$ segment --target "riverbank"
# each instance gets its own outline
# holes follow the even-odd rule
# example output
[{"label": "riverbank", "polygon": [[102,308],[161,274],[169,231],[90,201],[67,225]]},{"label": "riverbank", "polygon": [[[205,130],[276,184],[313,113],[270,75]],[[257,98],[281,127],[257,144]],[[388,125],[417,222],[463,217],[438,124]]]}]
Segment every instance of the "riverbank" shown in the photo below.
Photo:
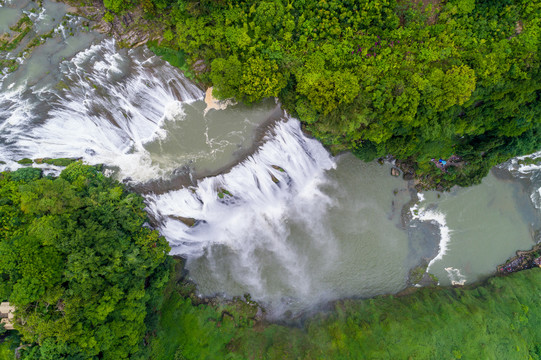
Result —
[{"label": "riverbank", "polygon": [[[540,340],[539,333],[540,311],[537,305],[540,282],[540,269],[533,269],[503,277],[493,277],[478,284],[461,287],[445,287],[409,288],[407,293],[379,296],[368,299],[343,299],[328,303],[287,323],[271,322],[265,316],[266,311],[247,295],[232,299],[220,297],[207,298],[198,296],[183,267],[183,261],[177,258],[171,270],[164,301],[160,309],[156,329],[146,334],[140,357],[146,359],[210,359],[231,357],[236,359],[359,358],[395,359],[409,356],[417,359],[473,357],[477,353],[489,358],[495,354],[504,354],[506,359],[522,359],[526,354],[536,358],[539,350],[533,346]],[[0,353],[11,354],[16,345],[10,335],[7,343],[0,345]],[[512,350],[500,350],[502,338]],[[486,334],[481,329],[490,329]]]},{"label": "riverbank", "polygon": [[[258,308],[248,301],[245,306],[238,302],[218,303],[201,299],[194,295],[193,288],[178,276],[180,264],[177,259],[177,269],[168,286],[156,335],[148,339],[148,359],[214,359],[223,358],[246,359],[296,359],[300,358],[375,359],[491,358],[520,359],[539,356],[541,352],[537,345],[541,340],[541,309],[537,305],[541,284],[541,269],[533,269],[503,277],[494,277],[480,284],[456,288],[421,288],[406,296],[382,296],[365,300],[343,300],[333,303],[330,311],[318,314],[293,327],[269,322],[256,316]],[[507,346],[500,346],[503,338]]]},{"label": "riverbank", "polygon": [[[281,324],[269,324],[264,319],[264,311],[258,306],[251,301],[249,297],[243,297],[237,300],[231,302],[223,301],[219,298],[206,299],[198,297],[194,291],[193,285],[185,284],[176,291],[174,285],[170,285],[172,290],[167,294],[171,294],[167,308],[164,304],[162,316],[164,319],[164,324],[162,329],[165,333],[162,343],[163,347],[173,347],[173,353],[165,351],[155,358],[169,359],[177,357],[194,358],[200,357],[215,358],[213,357],[221,358],[223,354],[219,350],[222,345],[223,338],[225,335],[227,342],[223,344],[226,354],[240,354],[238,357],[251,355],[250,350],[255,349],[255,356],[264,357],[271,357],[276,356],[277,358],[281,355],[280,351],[285,352],[284,358],[296,356],[299,357],[315,357],[321,354],[331,354],[327,356],[345,357],[354,357],[359,354],[365,354],[365,350],[359,350],[357,353],[355,349],[356,344],[351,343],[351,351],[347,349],[350,346],[347,342],[356,337],[361,338],[366,330],[378,333],[373,336],[378,337],[384,334],[384,330],[379,330],[376,328],[371,328],[372,324],[368,324],[365,327],[363,322],[365,318],[361,310],[350,308],[349,305],[339,305],[342,304],[361,304],[360,300],[340,300],[327,305],[336,310],[315,315],[310,319],[304,319],[304,321],[298,324],[301,330],[301,334],[294,332],[291,327],[280,326],[274,327],[272,326]],[[395,205],[396,198],[393,198],[392,209],[387,213],[379,214],[376,221],[371,220],[353,213],[353,206],[345,206],[348,212],[354,214],[354,220],[345,221],[345,225],[359,225],[359,228],[355,228],[351,232],[355,236],[344,241],[344,243],[352,243],[360,238],[361,230],[369,230],[377,233],[383,239],[389,239],[393,236],[386,236],[382,229],[387,226],[376,227],[381,225],[386,217],[392,217],[401,207]],[[270,188],[277,189],[281,186],[285,186],[291,183],[296,183],[292,180],[293,171],[273,160],[268,165],[266,170],[261,178],[272,179]],[[397,248],[381,241],[373,241],[382,247],[386,253],[379,258],[375,256],[366,255],[366,251],[355,253],[351,251],[344,251],[343,254],[352,258],[358,263],[366,262],[373,260],[384,264],[384,261],[390,259],[389,252],[398,250]],[[209,192],[210,196],[206,199],[211,199],[220,198],[217,202],[220,206],[230,200],[230,204],[239,199],[239,195],[246,194],[253,195],[256,191],[248,191],[248,187],[244,187],[237,191],[232,190],[232,194],[228,192],[232,188],[226,187],[218,187],[212,189],[219,189],[219,193],[213,192]],[[344,197],[353,198],[355,192],[365,192],[361,199],[368,200],[370,194],[384,192],[391,194],[393,188],[383,191],[383,185],[375,180],[371,183],[377,183],[375,187],[356,186],[352,191],[345,191],[340,185],[340,189],[344,193]],[[437,313],[441,312],[444,315],[446,315],[439,306],[433,305],[432,301],[441,303],[446,304],[446,297],[431,296],[435,293],[428,290],[416,290],[416,288],[412,288],[413,293],[419,291],[429,294],[422,302],[416,303],[412,306],[417,310],[417,306],[421,308],[433,306],[432,310]],[[387,318],[382,318],[382,316],[388,316],[394,314],[390,309],[388,313],[375,314],[373,320],[370,314],[366,315],[369,323],[378,323],[384,322],[384,326],[391,327],[399,326],[390,320],[385,322]],[[369,275],[367,280],[360,277],[367,274],[360,269],[356,268],[348,273],[353,275],[353,279],[359,282],[368,282],[374,280],[380,271],[376,270]],[[345,324],[340,323],[328,325],[326,322],[318,323],[318,319],[322,318],[329,319],[327,317],[340,316],[340,311],[344,312],[348,311],[347,319]],[[332,242],[328,241],[330,237],[326,236],[326,233],[315,231],[317,236],[314,240],[324,239],[325,243],[315,243],[314,248],[322,249],[325,245],[329,245],[329,248],[338,248]],[[128,102],[119,106],[115,103],[106,102],[109,108],[128,108],[124,105],[134,103],[141,98],[145,97],[148,98],[150,86],[145,83],[145,88],[141,92],[144,96]],[[346,278],[343,271],[340,271],[338,279],[343,282],[340,284],[344,287],[351,287],[352,294],[360,294],[357,290],[353,288],[352,282],[349,282],[352,278]],[[299,212],[301,214],[308,213],[304,210],[310,209],[309,218],[314,218],[312,211],[315,209],[321,209],[323,202],[316,199],[314,203],[318,206],[311,205],[311,203]],[[345,166],[351,173],[351,177],[357,178],[371,171],[363,171],[353,166]],[[85,129],[88,135],[88,127],[78,125],[77,118],[70,117],[69,115],[62,114],[60,117],[68,119],[68,123],[60,123],[71,125],[76,124],[79,129]],[[358,201],[356,203],[366,208],[368,213],[375,214],[378,207],[373,203]],[[321,289],[320,283],[311,283],[295,279],[291,283],[295,285],[300,284],[306,285],[310,289]],[[332,344],[333,348],[329,349],[320,347],[325,345],[317,345],[312,344],[315,340],[306,339],[305,333],[313,335],[314,339],[320,340],[325,344]],[[384,296],[366,300],[362,300],[364,304],[371,305],[373,302],[377,308],[381,304],[378,299],[383,298],[394,298],[397,296]],[[90,101],[92,96],[96,96],[100,93],[112,94],[112,92],[101,86],[107,82],[100,83],[100,91],[92,92],[84,101]],[[136,121],[129,121],[125,113],[124,114],[115,114],[111,115],[112,121],[116,125],[123,123],[118,119],[123,119],[122,115],[126,117],[128,123],[136,124]],[[314,199],[314,193],[319,189],[316,187],[311,187],[302,185],[301,189],[307,189],[306,198]],[[89,153],[93,150],[84,143],[80,143],[76,145],[77,151]],[[271,204],[275,210],[277,203],[273,197],[267,196],[263,196],[263,204]],[[301,149],[289,152],[282,150],[288,148],[278,148],[281,156],[292,154],[296,156],[302,152]],[[488,297],[481,299],[487,302],[493,300],[499,296],[499,292],[491,292]],[[301,243],[300,251],[294,254],[304,255],[308,253],[306,243]],[[180,286],[183,280],[180,276],[181,271],[177,268],[175,284]],[[395,338],[396,344],[389,343],[388,345],[397,347],[396,351],[401,350],[402,344],[396,345],[400,339],[404,338],[403,336]],[[158,119],[163,113],[161,102],[155,113]],[[248,330],[264,332],[265,339],[258,337],[264,335],[253,335]],[[301,256],[292,256],[293,264],[297,263],[303,259]],[[310,226],[315,225],[327,224],[318,220],[312,223],[305,223]],[[423,320],[419,320],[426,325],[431,321],[427,314]],[[92,82],[92,85],[89,84],[89,89],[93,89],[98,90],[97,86],[98,82]],[[222,223],[227,223],[228,221],[222,217],[217,216],[212,219],[217,219]],[[418,356],[422,358],[424,353],[418,353],[415,349],[411,356]],[[39,161],[45,163],[50,162],[54,165],[54,159],[43,159]],[[243,268],[240,272],[246,273],[246,269],[255,272],[255,267]],[[390,281],[381,278],[377,278],[379,283],[386,284]],[[416,320],[418,315],[413,311],[407,314]],[[331,282],[333,286],[331,289],[336,295],[336,287],[334,287],[339,281]],[[394,303],[388,306],[394,309],[394,305],[399,309],[402,303]],[[322,251],[323,257],[329,259],[330,252]],[[253,243],[254,238],[246,237],[246,244]],[[286,222],[283,217],[277,215],[278,223]],[[252,178],[253,171],[243,176],[243,178]],[[347,353],[331,353],[337,349],[349,352]],[[339,219],[328,222],[335,227],[338,220],[344,219]],[[98,126],[99,129],[105,129],[108,122],[104,122],[102,126]],[[61,141],[72,138],[69,136],[60,136]],[[360,323],[364,326],[359,330],[353,327]],[[32,141],[31,144],[46,144],[46,142]],[[45,115],[39,121],[44,122],[51,121],[51,117],[44,121]],[[462,352],[457,353],[452,353],[454,357],[462,356]],[[450,296],[454,296],[453,288],[447,288],[450,292]],[[224,259],[223,254],[217,253],[217,258]],[[222,272],[218,269],[216,273],[229,275],[230,273]],[[513,345],[518,345],[522,349],[524,344],[515,342]],[[447,322],[442,321],[437,325],[446,326]],[[244,216],[239,223],[246,223],[246,217]],[[133,93],[133,88],[129,88],[125,93]],[[232,207],[225,209],[224,213],[231,212]],[[471,306],[468,306],[463,309],[472,312]],[[119,151],[112,156],[111,158],[117,157],[116,154],[125,154]],[[249,329],[244,333],[239,333],[240,329]],[[279,267],[272,264],[268,267],[271,269]],[[157,59],[148,55],[143,61],[149,60],[147,58]],[[514,287],[510,286],[506,289],[512,292]],[[134,171],[140,171],[144,168],[140,166]],[[402,279],[402,276],[393,276],[393,280],[398,278]],[[538,318],[534,317],[529,320],[536,322]],[[236,224],[230,227],[233,229],[239,228]],[[267,253],[262,258],[267,259],[270,257]],[[531,286],[531,290],[537,292],[537,288]],[[284,252],[280,254],[284,259],[286,257],[282,255],[289,255]],[[215,316],[212,309],[217,309],[217,315]],[[148,135],[148,131],[141,131],[142,134]],[[152,338],[150,334],[147,339],[150,343]],[[512,310],[525,311],[524,309],[517,308]],[[109,54],[116,56],[116,52],[112,51]],[[389,263],[396,265],[397,261],[391,261]],[[461,322],[457,320],[456,326],[460,326]],[[180,344],[176,339],[180,337],[182,340]],[[313,268],[307,273],[314,274]],[[186,340],[186,336],[191,336],[190,341]],[[390,204],[392,199],[389,199],[385,204]],[[332,209],[331,214],[336,214],[335,209]],[[163,82],[163,79],[159,79],[156,83]],[[497,338],[487,339],[494,342]],[[89,73],[85,73],[85,77],[91,76]],[[61,162],[67,159],[55,159]],[[98,51],[98,58],[103,57]],[[292,141],[286,141],[287,144],[291,145]],[[240,239],[239,235],[231,238]],[[337,227],[347,228],[341,224]],[[372,341],[372,338],[367,338],[366,341]],[[142,108],[147,108],[146,104],[143,104]],[[358,254],[366,256],[366,260]],[[207,267],[203,272],[209,272]],[[514,298],[509,301],[519,301]],[[534,349],[530,354],[536,354]],[[29,160],[22,160],[28,164]],[[366,242],[366,235],[362,242]],[[344,257],[338,259],[343,262]],[[122,64],[122,62],[112,63],[115,64]],[[246,247],[240,246],[243,251]],[[330,272],[324,269],[325,274]],[[183,333],[190,331],[189,335]],[[366,354],[371,354],[367,349]],[[113,66],[105,66],[109,69]],[[299,173],[305,173],[305,171],[299,171]],[[288,206],[292,203],[284,203]],[[308,296],[313,299],[316,296]],[[308,328],[312,324],[314,328]],[[265,330],[272,327],[273,330]],[[289,331],[293,331],[291,337]],[[390,338],[397,334],[391,334]],[[326,216],[321,219],[327,220]],[[300,184],[306,184],[301,182],[296,182]],[[423,335],[421,330],[419,336]],[[367,240],[374,239],[374,236]],[[512,249],[521,248],[518,246]],[[530,304],[527,301],[523,304]],[[40,115],[45,113],[40,111]],[[259,224],[269,224],[263,222]],[[193,310],[194,306],[198,310]],[[168,358],[168,354],[173,355]],[[323,197],[319,199],[326,200]],[[261,209],[261,206],[255,209]],[[259,284],[264,283],[261,280]],[[536,337],[531,340],[537,340]],[[405,344],[406,350],[408,344]],[[257,252],[261,253],[258,248]],[[264,273],[269,274],[266,270]],[[424,303],[425,299],[428,304]],[[136,104],[140,104],[139,100]],[[100,138],[96,136],[94,139]],[[250,213],[248,211],[243,214]],[[152,284],[152,280],[148,283]],[[459,298],[454,300],[460,300],[460,296]],[[291,339],[290,343],[287,339]],[[159,350],[156,354],[160,354]],[[516,356],[524,354],[520,353]],[[442,354],[444,358],[446,354]],[[343,185],[343,182],[338,183]],[[230,263],[235,263],[231,260]],[[304,278],[299,279],[304,281]],[[78,102],[74,101],[72,104]],[[387,200],[390,196],[385,198]],[[503,336],[500,340],[505,338]],[[143,71],[139,76],[144,73]],[[429,355],[437,356],[434,354]],[[342,296],[347,297],[348,295]]]},{"label": "riverbank", "polygon": [[515,256],[511,258],[503,264],[499,266],[497,270],[499,274],[503,274],[506,275],[511,273],[525,270],[538,267],[541,267],[541,243],[537,243],[531,250],[525,251],[517,251]]},{"label": "riverbank", "polygon": [[54,0],[68,4],[70,12],[88,19],[93,22],[92,29],[112,37],[115,39],[120,47],[138,47],[150,41],[162,42],[163,38],[163,34],[165,30],[163,23],[151,20],[146,16],[141,6],[137,6],[119,16],[107,16],[109,13],[105,7],[102,0],[87,0],[83,1],[73,0]]},{"label": "riverbank", "polygon": [[[512,135],[504,134],[487,134],[480,136],[472,126],[473,136],[464,136],[463,124],[454,124],[457,112],[462,114],[459,118],[471,111],[471,104],[491,103],[480,96],[484,91],[473,91],[476,87],[483,88],[482,77],[478,69],[469,69],[476,63],[462,59],[453,61],[464,62],[463,69],[468,69],[468,74],[462,73],[456,76],[474,82],[464,99],[471,97],[478,101],[460,101],[454,106],[446,106],[440,117],[443,123],[436,126],[424,124],[432,130],[419,130],[419,122],[428,121],[422,114],[431,113],[432,100],[428,101],[428,109],[424,109],[423,101],[406,102],[414,107],[405,113],[416,115],[415,126],[408,130],[412,133],[405,137],[404,128],[391,136],[394,128],[401,128],[391,124],[385,124],[368,119],[394,118],[403,119],[411,115],[399,114],[380,114],[381,108],[368,100],[377,87],[369,82],[364,88],[371,89],[367,94],[348,94],[348,101],[343,100],[344,96],[337,96],[340,104],[333,104],[333,94],[339,86],[327,88],[327,98],[318,105],[316,100],[321,96],[316,93],[308,95],[309,91],[300,89],[304,81],[312,77],[288,64],[282,64],[283,59],[297,56],[299,64],[305,63],[304,55],[295,54],[295,50],[284,44],[277,61],[272,60],[270,65],[273,70],[264,72],[260,69],[256,77],[283,87],[286,82],[277,80],[270,73],[286,75],[296,79],[298,90],[293,86],[284,87],[279,95],[278,90],[271,94],[268,85],[265,91],[257,90],[257,95],[246,95],[255,89],[240,92],[241,85],[236,83],[242,78],[242,68],[249,69],[252,65],[252,50],[247,56],[245,51],[237,52],[246,47],[245,42],[255,45],[249,49],[260,51],[268,46],[276,46],[269,44],[263,46],[259,43],[255,44],[258,33],[228,35],[225,39],[217,40],[224,34],[229,32],[229,27],[221,23],[221,18],[230,11],[218,5],[206,7],[198,3],[183,7],[171,5],[164,10],[165,4],[151,1],[108,5],[110,9],[106,9],[100,0],[88,0],[82,3],[72,0],[62,0],[79,8],[78,13],[97,22],[96,30],[115,37],[119,45],[133,47],[152,41],[156,43],[159,50],[155,53],[168,53],[172,58],[165,59],[174,63],[181,59],[181,63],[176,66],[193,75],[193,80],[205,88],[216,84],[222,95],[228,97],[237,97],[241,100],[247,96],[249,102],[270,96],[279,96],[283,107],[291,114],[303,121],[303,130],[307,130],[326,146],[334,154],[348,149],[364,160],[371,160],[383,155],[393,155],[401,160],[397,164],[403,171],[406,178],[416,178],[418,189],[445,191],[455,185],[464,186],[479,184],[482,178],[486,177],[491,167],[512,157],[537,150],[540,146],[532,132],[523,128]],[[220,74],[212,70],[212,63],[216,60],[217,64],[225,61],[226,53],[238,58],[224,69],[236,69],[236,75],[230,74],[225,70]],[[368,124],[346,125],[337,119],[356,118],[359,107],[372,110],[373,116],[360,116]],[[386,45],[393,49],[389,56],[377,55],[383,58],[397,56],[394,52],[397,47],[407,46],[409,56],[418,51],[418,47],[410,48],[403,39],[402,43],[393,41]],[[356,42],[366,41],[365,32],[376,31],[378,48],[381,41],[377,26],[357,32],[362,35]],[[260,11],[259,7],[240,17],[234,14],[232,22],[239,22],[246,28],[245,18]],[[348,74],[357,72],[362,66],[356,65],[350,69],[351,63],[347,62],[339,66],[345,66]],[[307,89],[325,87],[325,76],[320,74],[317,81],[322,86],[305,85]],[[318,42],[326,36],[322,34],[310,34],[315,37],[313,43],[315,50],[320,51]],[[288,44],[302,34],[306,30],[301,26],[296,35],[289,34]],[[363,77],[358,74],[353,77],[340,80],[363,82]],[[288,6],[288,11],[297,16],[302,7],[296,8]],[[515,37],[521,39],[513,26],[513,37],[502,37],[503,42]],[[194,30],[209,20],[213,25],[200,30]],[[419,54],[415,63],[419,67],[425,58]],[[388,98],[389,103],[405,101],[396,99],[394,94]],[[247,11],[247,4],[238,5],[238,12]],[[274,44],[284,42],[281,31]],[[424,24],[425,19],[422,17],[415,20],[425,25],[436,26],[432,23]],[[390,9],[385,15],[391,18],[396,9]],[[448,163],[443,165],[436,161],[440,156]],[[297,26],[292,22],[288,27],[288,33]],[[447,70],[449,76],[454,72],[444,67],[442,71]],[[483,121],[492,122],[494,118],[488,117]],[[438,8],[438,11],[448,12],[447,8]],[[445,103],[449,100],[439,99],[437,103]],[[266,59],[268,55],[265,49],[262,58]],[[261,40],[264,44],[268,39],[265,35]],[[346,12],[351,10],[346,7],[339,10]],[[311,12],[312,5],[303,11]],[[482,151],[471,147],[488,148]],[[331,110],[321,111],[328,105]],[[347,87],[356,88],[356,84],[351,84]],[[450,134],[454,126],[456,134]],[[302,20],[304,15],[299,18],[299,27]],[[449,55],[457,50],[448,50]],[[391,79],[397,74],[388,74]],[[346,47],[351,46],[349,38]],[[223,49],[221,43],[228,43]],[[485,14],[482,10],[476,9],[481,14]],[[461,111],[456,110],[459,106],[463,107]],[[365,54],[371,59],[373,54]],[[419,69],[423,77],[425,71]],[[362,46],[356,52],[362,52]],[[412,70],[408,66],[406,73]],[[404,89],[395,92],[401,94]],[[345,131],[347,136],[339,134]],[[192,30],[200,33],[191,34]],[[480,78],[475,84],[475,77]],[[247,83],[254,83],[253,78]],[[421,98],[426,95],[421,91]],[[487,140],[486,136],[495,138]],[[516,23],[524,24],[523,20]],[[368,65],[373,66],[368,59]],[[505,144],[500,144],[500,138]],[[461,123],[464,119],[456,120]],[[486,128],[493,128],[492,124]],[[440,112],[444,109],[435,109]],[[441,42],[433,39],[435,43]],[[388,141],[387,146],[382,145]],[[218,17],[211,21],[214,16]],[[355,140],[344,140],[351,138]],[[478,143],[485,145],[474,145]],[[246,58],[250,59],[245,63]]]}]

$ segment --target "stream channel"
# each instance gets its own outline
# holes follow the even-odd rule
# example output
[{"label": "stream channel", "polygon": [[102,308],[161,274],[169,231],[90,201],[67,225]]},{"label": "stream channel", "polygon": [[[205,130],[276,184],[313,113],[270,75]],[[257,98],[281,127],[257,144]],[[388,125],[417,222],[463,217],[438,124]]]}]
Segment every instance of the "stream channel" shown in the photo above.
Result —
[{"label": "stream channel", "polygon": [[[418,195],[405,180],[390,175],[391,164],[365,163],[346,153],[333,158],[319,142],[304,135],[297,120],[282,112],[273,98],[254,106],[232,105],[226,109],[205,111],[204,91],[145,48],[118,49],[114,41],[88,29],[83,18],[68,14],[65,5],[45,0],[41,9],[34,1],[0,1],[0,32],[14,39],[19,33],[11,28],[25,15],[32,21],[31,30],[13,50],[0,52],[1,64],[12,64],[0,74],[0,170],[17,169],[21,158],[65,157],[80,158],[88,164],[104,164],[108,173],[145,196],[150,216],[171,245],[171,253],[187,259],[186,266],[201,295],[237,296],[247,294],[264,305],[271,317],[292,316],[330,301],[348,297],[365,297],[398,292],[407,287],[409,270],[424,262],[442,285],[471,283],[487,277],[518,249],[527,250],[540,240],[541,218],[541,165],[526,165],[517,158],[495,169],[480,185],[454,189],[448,193],[426,192]],[[58,173],[61,168],[41,163],[45,173]],[[31,40],[45,37],[40,46],[30,47]],[[541,152],[529,157],[541,159]]]}]

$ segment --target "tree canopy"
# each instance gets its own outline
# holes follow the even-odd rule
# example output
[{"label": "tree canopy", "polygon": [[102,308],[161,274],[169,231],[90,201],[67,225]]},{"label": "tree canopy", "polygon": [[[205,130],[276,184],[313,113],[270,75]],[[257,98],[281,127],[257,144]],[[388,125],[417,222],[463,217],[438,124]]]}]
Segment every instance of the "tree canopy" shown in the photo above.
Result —
[{"label": "tree canopy", "polygon": [[24,350],[23,359],[115,359],[136,358],[152,314],[159,305],[164,285],[168,281],[169,269],[166,263],[167,243],[158,233],[144,226],[147,218],[141,196],[125,191],[122,185],[106,177],[92,167],[76,162],[66,167],[58,178],[42,177],[40,169],[26,168],[0,174],[0,299],[9,301],[16,309],[15,325],[25,343],[40,345]]},{"label": "tree canopy", "polygon": [[[165,25],[169,36],[162,45],[183,51],[189,64],[204,71],[196,72],[200,81],[214,85],[216,96],[233,97],[246,102],[255,102],[264,97],[278,95],[284,107],[304,123],[306,129],[334,151],[351,150],[365,160],[389,154],[400,160],[413,163],[419,175],[428,175],[437,183],[466,185],[479,182],[492,166],[509,158],[537,150],[541,147],[540,64],[540,34],[541,2],[537,0],[451,0],[447,1],[347,0],[292,1],[172,0],[143,0],[142,4],[149,17],[155,17]],[[430,159],[446,158],[456,155],[463,161],[443,172]]]}]

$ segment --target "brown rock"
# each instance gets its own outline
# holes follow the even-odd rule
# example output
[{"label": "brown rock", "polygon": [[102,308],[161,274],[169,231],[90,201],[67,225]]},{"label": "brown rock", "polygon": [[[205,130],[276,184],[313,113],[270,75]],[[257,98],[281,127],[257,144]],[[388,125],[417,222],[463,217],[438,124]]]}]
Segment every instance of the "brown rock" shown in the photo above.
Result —
[{"label": "brown rock", "polygon": [[178,216],[170,216],[173,218],[179,221],[180,221],[189,227],[193,227],[195,225],[196,221],[197,220],[193,218],[189,218]]},{"label": "brown rock", "polygon": [[195,61],[192,67],[194,71],[200,74],[200,73],[207,72],[208,70],[208,68],[204,60],[200,59],[196,61]]},{"label": "brown rock", "polygon": [[403,179],[407,181],[415,179],[414,178],[414,174],[410,173],[404,173],[403,178]]}]

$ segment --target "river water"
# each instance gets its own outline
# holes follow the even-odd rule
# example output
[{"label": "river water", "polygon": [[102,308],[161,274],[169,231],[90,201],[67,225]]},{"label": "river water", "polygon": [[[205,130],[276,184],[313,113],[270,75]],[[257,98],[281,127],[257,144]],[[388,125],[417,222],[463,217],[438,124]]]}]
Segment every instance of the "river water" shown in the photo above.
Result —
[{"label": "river water", "polygon": [[[62,4],[45,1],[42,9],[34,2],[5,0],[0,8],[0,32],[7,32],[25,12],[33,20],[33,28],[16,49],[0,54],[2,60],[14,59],[20,65],[14,72],[4,69],[0,82],[0,157],[2,170],[19,168],[19,158],[77,157],[91,164],[104,163],[109,173],[145,195],[150,215],[176,254],[186,257],[189,273],[202,295],[236,296],[246,294],[266,305],[267,311],[274,316],[292,315],[338,298],[365,297],[398,292],[407,286],[408,270],[424,262],[442,285],[470,283],[487,277],[516,250],[529,248],[538,240],[541,227],[541,166],[522,164],[518,158],[502,166],[477,186],[444,193],[428,192],[416,195],[402,179],[390,176],[391,164],[363,163],[348,153],[333,158],[318,142],[303,135],[298,121],[281,112],[272,98],[252,107],[238,105],[205,113],[204,92],[175,69],[144,49],[118,49],[113,41],[84,28],[84,19],[69,15]],[[34,38],[52,32],[41,46],[29,49],[28,44]],[[62,169],[40,164],[47,172],[57,172]]]}]

